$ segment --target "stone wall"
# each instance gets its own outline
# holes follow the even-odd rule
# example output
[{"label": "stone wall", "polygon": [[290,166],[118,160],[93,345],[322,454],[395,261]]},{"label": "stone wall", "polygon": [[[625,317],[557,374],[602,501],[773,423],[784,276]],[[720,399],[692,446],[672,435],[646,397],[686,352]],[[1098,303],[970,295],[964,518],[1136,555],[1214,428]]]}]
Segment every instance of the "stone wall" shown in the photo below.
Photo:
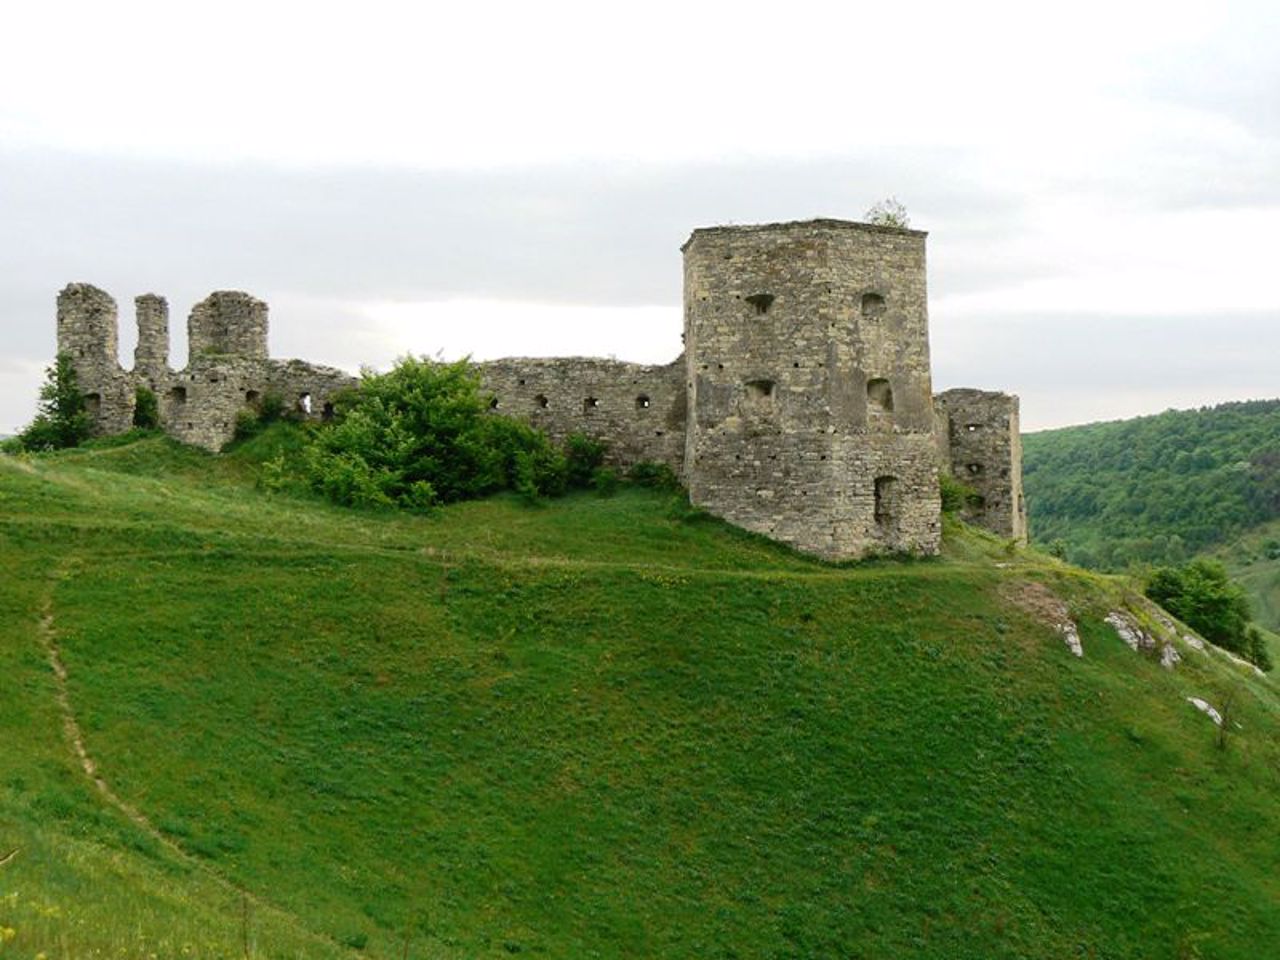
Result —
[{"label": "stone wall", "polygon": [[[827,559],[849,559],[880,551],[935,553],[940,541],[939,468],[955,471],[984,498],[970,519],[1006,537],[1026,539],[1017,397],[974,390],[954,390],[931,397],[924,232],[832,220],[696,229],[684,247],[686,353],[668,365],[648,366],[594,358],[504,359],[478,365],[498,412],[523,418],[559,441],[576,432],[606,442],[608,462],[622,468],[645,460],[666,463],[683,476],[693,502],[736,524]],[[343,370],[267,358],[268,305],[241,291],[217,291],[193,308],[188,323],[191,356],[183,371],[169,370],[168,304],[153,293],[136,298],[138,341],[132,372],[122,370],[117,359],[117,307],[110,295],[87,284],[70,284],[58,297],[58,345],[75,363],[98,433],[120,433],[131,426],[136,388],[146,386],[157,394],[163,428],[183,441],[216,451],[232,438],[237,416],[275,393],[301,415],[325,420],[339,391],[359,385]]]},{"label": "stone wall", "polygon": [[561,442],[571,433],[581,433],[607,444],[606,462],[623,468],[642,461],[665,462],[679,472],[682,468],[685,440],[684,358],[663,366],[649,366],[595,358],[532,359],[512,358],[479,364],[483,385],[494,397],[496,411],[523,419]]},{"label": "stone wall", "polygon": [[178,372],[168,368],[168,306],[163,298],[150,293],[136,298],[138,341],[132,371],[122,370],[117,359],[117,309],[115,301],[103,291],[86,284],[70,284],[58,298],[58,349],[71,355],[97,434],[117,434],[131,428],[138,387],[147,387],[157,395],[162,428],[178,439],[216,452],[232,439],[238,414],[256,407],[270,393],[281,395],[289,409],[320,420],[332,411],[332,399],[338,391],[357,385],[358,379],[340,370],[293,360],[268,360],[266,354],[267,304],[239,292],[215,293],[192,309],[188,332],[194,335],[188,365]]},{"label": "stone wall", "polygon": [[938,447],[946,469],[977,492],[979,500],[964,511],[966,519],[1002,536],[1023,542],[1027,539],[1026,509],[1022,489],[1021,449],[1018,397],[1007,394],[959,387],[942,393],[935,398],[940,426]]},{"label": "stone wall", "polygon": [[685,246],[685,333],[690,416],[684,470],[693,502],[736,524],[830,559],[854,558],[876,549],[936,553],[941,539],[929,363],[923,232],[835,221],[697,229]]}]

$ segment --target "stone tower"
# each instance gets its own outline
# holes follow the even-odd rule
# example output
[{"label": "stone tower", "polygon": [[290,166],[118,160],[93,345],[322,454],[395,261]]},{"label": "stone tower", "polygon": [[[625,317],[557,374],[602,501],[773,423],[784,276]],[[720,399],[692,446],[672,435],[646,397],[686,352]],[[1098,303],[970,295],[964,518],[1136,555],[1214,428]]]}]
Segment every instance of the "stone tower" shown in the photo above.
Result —
[{"label": "stone tower", "polygon": [[79,388],[84,395],[94,434],[113,434],[128,430],[132,424],[134,397],[133,387],[118,363],[118,310],[116,302],[109,294],[89,284],[71,283],[61,291],[57,300],[57,351],[69,355],[76,370]]},{"label": "stone tower", "polygon": [[167,300],[155,294],[145,294],[135,298],[135,309],[138,331],[138,336],[134,356],[134,373],[141,379],[145,380],[148,388],[155,391],[168,374],[169,334],[169,317]]},{"label": "stone tower", "polygon": [[251,360],[266,360],[268,356],[268,307],[266,303],[240,291],[216,291],[194,306],[188,320],[189,358],[194,361],[207,356],[233,356]]},{"label": "stone tower", "polygon": [[976,499],[965,508],[965,518],[1001,536],[1021,542],[1027,541],[1027,518],[1022,486],[1021,446],[1018,397],[1003,393],[967,388],[957,388],[940,393],[935,399],[939,427],[938,448],[945,468],[976,491]]},{"label": "stone tower", "polygon": [[924,232],[841,221],[819,221],[697,229],[683,247],[688,414],[684,468],[692,502],[738,525],[834,561],[881,551],[937,552],[940,541],[940,512],[928,343]]}]

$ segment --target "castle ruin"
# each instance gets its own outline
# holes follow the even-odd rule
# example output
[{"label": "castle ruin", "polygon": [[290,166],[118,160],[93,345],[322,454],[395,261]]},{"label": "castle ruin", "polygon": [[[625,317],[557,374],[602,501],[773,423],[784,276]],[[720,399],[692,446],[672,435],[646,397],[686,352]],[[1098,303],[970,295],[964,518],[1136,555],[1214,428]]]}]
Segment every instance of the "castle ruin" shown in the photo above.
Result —
[{"label": "castle ruin", "polygon": [[[938,471],[950,471],[976,490],[968,518],[1007,539],[1026,540],[1017,397],[965,388],[932,395],[927,320],[925,232],[837,220],[815,221],[696,229],[684,246],[684,353],[669,365],[653,366],[590,358],[511,358],[477,364],[496,411],[526,419],[558,440],[578,432],[607,443],[609,461],[620,468],[643,461],[666,462],[684,479],[693,503],[733,523],[829,560],[851,559],[878,552],[937,553],[941,536]],[[266,304],[243,292],[216,292],[194,307],[188,321],[189,359],[180,372],[168,368],[168,305],[152,293],[136,298],[138,342],[132,371],[122,369],[117,358],[117,306],[107,293],[86,284],[70,284],[58,297],[58,349],[72,357],[99,435],[130,429],[138,387],[155,392],[163,428],[179,440],[217,451],[233,437],[237,415],[274,393],[312,419],[332,416],[335,393],[358,385],[359,379],[334,368],[268,358]]]}]

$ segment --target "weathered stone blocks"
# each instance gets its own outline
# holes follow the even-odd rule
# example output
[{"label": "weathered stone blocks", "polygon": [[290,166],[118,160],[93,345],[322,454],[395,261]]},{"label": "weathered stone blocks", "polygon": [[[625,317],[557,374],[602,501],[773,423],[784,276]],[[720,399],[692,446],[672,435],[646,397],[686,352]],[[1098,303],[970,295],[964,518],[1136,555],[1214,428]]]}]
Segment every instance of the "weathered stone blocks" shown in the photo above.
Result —
[{"label": "weathered stone blocks", "polygon": [[[935,553],[940,545],[939,469],[953,470],[983,497],[971,519],[1011,539],[1025,539],[1017,397],[971,389],[931,396],[924,232],[833,220],[696,229],[684,246],[685,353],[668,365],[648,366],[595,358],[511,358],[478,365],[496,411],[525,419],[559,440],[578,432],[607,443],[609,463],[623,468],[645,460],[666,463],[684,477],[693,502],[735,524],[829,560],[850,559],[881,551]],[[275,392],[302,415],[324,419],[338,391],[357,385],[357,378],[331,368],[267,358],[268,306],[243,291],[217,291],[193,308],[188,321],[190,357],[183,371],[168,366],[168,306],[152,293],[137,298],[138,343],[131,372],[117,362],[117,307],[110,295],[87,284],[70,284],[58,297],[58,344],[75,362],[99,434],[128,430],[139,385],[156,391],[163,428],[183,441],[217,451],[232,437],[237,415]]]},{"label": "weathered stone blocks", "polygon": [[940,461],[951,473],[976,491],[978,499],[966,508],[966,519],[1009,539],[1025,542],[1027,538],[1026,510],[1022,487],[1021,451],[1018,397],[1003,393],[966,388],[944,391],[934,398],[938,417],[938,446]]}]

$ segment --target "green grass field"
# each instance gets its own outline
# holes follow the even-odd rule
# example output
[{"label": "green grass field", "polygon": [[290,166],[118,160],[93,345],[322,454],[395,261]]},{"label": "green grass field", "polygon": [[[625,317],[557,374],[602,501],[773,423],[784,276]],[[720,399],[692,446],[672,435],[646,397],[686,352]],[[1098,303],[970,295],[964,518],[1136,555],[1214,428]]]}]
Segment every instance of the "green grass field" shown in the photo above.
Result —
[{"label": "green grass field", "polygon": [[[476,957],[1255,958],[1280,952],[1280,702],[1271,681],[1194,652],[1173,673],[1127,648],[1101,619],[1125,599],[1126,586],[953,527],[944,558],[828,567],[689,512],[670,496],[629,488],[610,498],[581,494],[532,508],[511,497],[458,505],[426,518],[353,512],[258,489],[258,466],[289,434],[277,430],[237,454],[213,458],[155,438],[33,459],[0,458],[0,853],[19,852],[0,868],[0,957]],[[1009,600],[1031,583],[1046,583],[1078,617],[1087,656],[1076,660],[1053,630]],[[66,734],[48,643],[65,663],[67,700],[110,798],[86,776]],[[1214,725],[1185,700],[1232,695],[1237,724],[1220,750]]]}]

